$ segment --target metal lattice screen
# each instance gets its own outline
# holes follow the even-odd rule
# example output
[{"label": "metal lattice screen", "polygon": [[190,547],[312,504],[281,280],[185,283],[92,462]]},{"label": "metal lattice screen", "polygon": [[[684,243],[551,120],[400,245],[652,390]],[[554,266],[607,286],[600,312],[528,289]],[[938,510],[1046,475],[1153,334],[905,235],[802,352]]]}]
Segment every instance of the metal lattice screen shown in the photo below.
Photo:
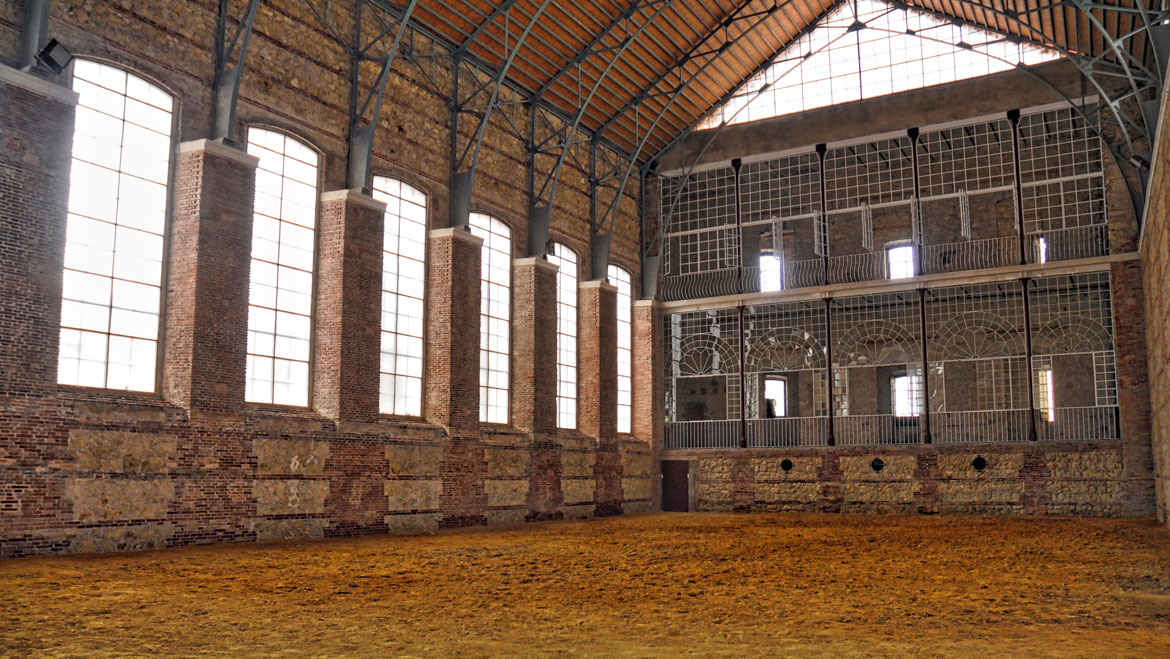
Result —
[{"label": "metal lattice screen", "polygon": [[1029,282],[1034,375],[1039,393],[1035,397],[1036,425],[1040,439],[1112,439],[1120,437],[1117,409],[1118,398],[1109,273],[1096,273],[1036,279]]},{"label": "metal lattice screen", "polygon": [[[744,391],[747,445],[755,447],[798,446],[818,446],[826,444],[827,386],[825,379],[827,336],[823,303],[811,301],[747,307],[744,311],[745,384]],[[769,397],[769,383],[781,382],[784,395],[779,399]]]},{"label": "metal lattice screen", "polygon": [[[660,188],[665,223],[661,293],[666,301],[745,293],[767,293],[804,287],[872,281],[915,274],[935,274],[1096,257],[1109,253],[1102,142],[1086,116],[1094,116],[1095,106],[1039,108],[1024,112],[1015,124],[1008,118],[983,118],[922,131],[918,136],[884,136],[828,148],[823,154],[811,149],[745,163],[738,169],[728,166],[666,179]],[[889,249],[901,245],[915,248],[910,268],[893,268]],[[1020,184],[1016,184],[1017,156]]]},{"label": "metal lattice screen", "polygon": [[738,447],[740,431],[740,336],[739,313],[737,309],[668,314],[664,320],[664,348],[666,372],[666,442],[668,447],[679,448],[707,445],[722,447]]},{"label": "metal lattice screen", "polygon": [[919,297],[916,291],[905,292],[836,298],[830,305],[830,321],[832,330],[835,433],[837,445],[919,443],[925,394],[925,381],[922,370]]}]

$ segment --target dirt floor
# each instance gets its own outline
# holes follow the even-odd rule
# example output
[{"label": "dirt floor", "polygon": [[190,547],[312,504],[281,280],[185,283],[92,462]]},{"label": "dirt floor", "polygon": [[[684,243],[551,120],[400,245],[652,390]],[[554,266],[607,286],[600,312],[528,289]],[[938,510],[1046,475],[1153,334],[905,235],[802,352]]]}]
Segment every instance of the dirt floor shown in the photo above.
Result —
[{"label": "dirt floor", "polygon": [[280,544],[202,547],[129,554],[0,560],[0,650],[7,655],[171,654],[264,655],[706,655],[979,655],[1170,656],[1170,534],[1156,523],[1112,520],[1005,519],[812,515],[657,515],[534,525],[512,529],[461,531],[421,537],[375,537]]}]

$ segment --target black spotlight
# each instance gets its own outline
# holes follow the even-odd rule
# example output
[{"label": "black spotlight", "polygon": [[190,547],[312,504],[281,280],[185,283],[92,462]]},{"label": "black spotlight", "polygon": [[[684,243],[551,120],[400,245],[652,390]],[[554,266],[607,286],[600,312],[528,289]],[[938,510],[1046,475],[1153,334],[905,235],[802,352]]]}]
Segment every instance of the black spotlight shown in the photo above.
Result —
[{"label": "black spotlight", "polygon": [[37,60],[51,69],[57,74],[61,74],[69,65],[73,59],[73,55],[61,44],[55,38],[50,40],[42,50],[36,56]]}]

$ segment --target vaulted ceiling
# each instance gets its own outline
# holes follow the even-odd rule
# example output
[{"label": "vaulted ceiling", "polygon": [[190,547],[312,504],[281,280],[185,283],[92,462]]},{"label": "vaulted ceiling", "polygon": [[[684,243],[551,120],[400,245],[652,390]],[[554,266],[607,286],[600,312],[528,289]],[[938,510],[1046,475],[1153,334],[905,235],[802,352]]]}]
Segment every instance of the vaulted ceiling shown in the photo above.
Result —
[{"label": "vaulted ceiling", "polygon": [[[591,132],[600,131],[605,139],[645,161],[697,122],[839,2],[848,0],[629,0],[506,0],[502,4],[478,0],[425,0],[418,5],[414,17],[440,38],[495,68],[515,56],[507,74],[511,83],[572,117],[596,83],[597,90],[585,108],[580,127]],[[1070,1],[1026,0],[908,0],[904,5],[1089,57],[1113,57],[1105,34],[1117,39],[1143,25],[1142,13],[1094,10],[1099,26]],[[1147,57],[1145,38],[1126,41],[1130,54],[1142,61]],[[1119,7],[1139,7],[1144,0],[1103,0]],[[531,26],[529,33],[518,48],[517,40]]]}]

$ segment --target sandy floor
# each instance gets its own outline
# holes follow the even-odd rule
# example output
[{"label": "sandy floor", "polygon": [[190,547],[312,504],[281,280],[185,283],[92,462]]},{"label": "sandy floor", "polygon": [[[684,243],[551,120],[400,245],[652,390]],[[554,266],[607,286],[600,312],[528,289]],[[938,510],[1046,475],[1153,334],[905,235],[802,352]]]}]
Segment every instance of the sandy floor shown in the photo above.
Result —
[{"label": "sandy floor", "polygon": [[1170,533],[1152,522],[1086,520],[753,515],[655,515],[404,538],[382,537],[276,545],[236,545],[100,556],[0,560],[0,649],[6,655],[47,654],[395,655],[834,655],[840,654],[1170,656]]}]

